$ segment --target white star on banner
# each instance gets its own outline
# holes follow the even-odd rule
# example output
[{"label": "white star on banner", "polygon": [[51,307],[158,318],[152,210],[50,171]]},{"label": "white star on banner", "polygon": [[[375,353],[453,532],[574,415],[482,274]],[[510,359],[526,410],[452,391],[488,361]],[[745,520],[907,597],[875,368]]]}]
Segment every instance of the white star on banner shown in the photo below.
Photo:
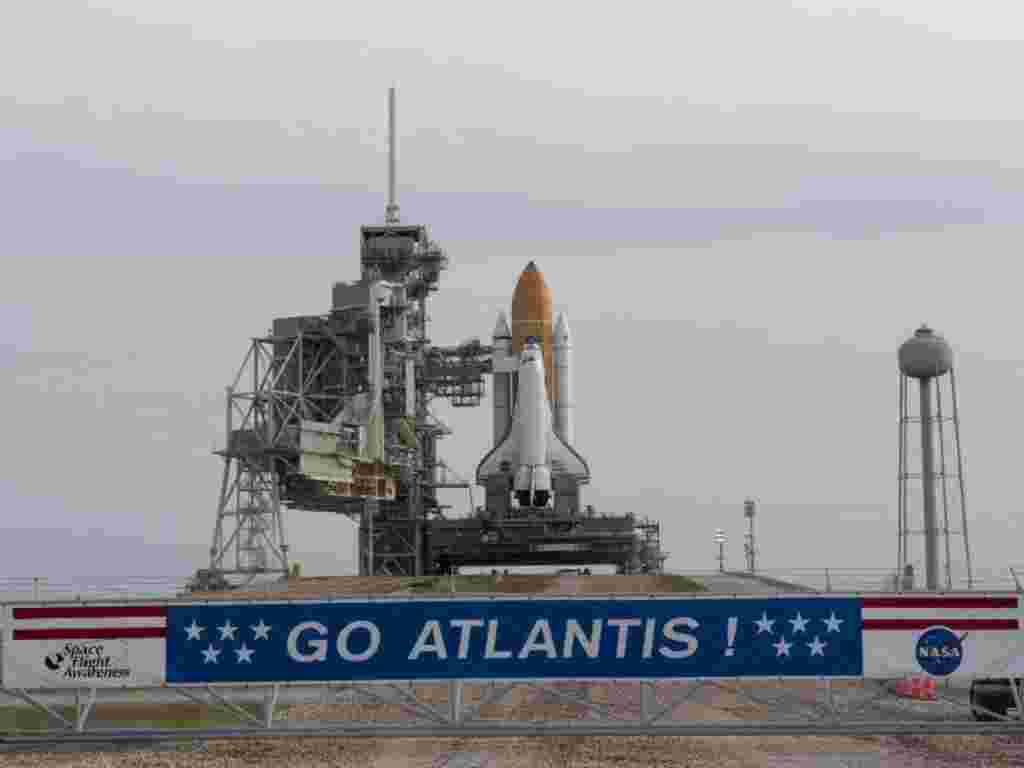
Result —
[{"label": "white star on banner", "polygon": [[272,627],[265,625],[261,617],[258,624],[251,626],[251,628],[255,635],[255,639],[269,639],[269,632]]},{"label": "white star on banner", "polygon": [[818,636],[815,636],[813,641],[805,644],[811,649],[810,656],[819,655],[825,656],[823,650],[827,643],[820,641]]},{"label": "white star on banner", "polygon": [[229,639],[233,640],[235,639],[234,634],[238,627],[232,625],[229,619],[227,619],[225,625],[218,628],[221,633],[221,640]]},{"label": "white star on banner", "polygon": [[198,625],[194,618],[191,625],[185,628],[187,635],[187,640],[196,639],[200,639],[200,633],[206,628]]},{"label": "white star on banner", "polygon": [[218,657],[221,651],[217,650],[210,644],[207,650],[201,650],[204,657],[204,664],[211,663],[218,663]]},{"label": "white star on banner", "polygon": [[754,622],[758,629],[757,635],[765,631],[772,633],[773,631],[772,626],[775,620],[768,620],[766,612],[763,611],[762,618]]},{"label": "white star on banner", "polygon": [[240,663],[244,662],[252,664],[252,656],[255,650],[247,648],[243,641],[241,648],[235,650],[237,657],[236,663]]},{"label": "white star on banner", "polygon": [[794,633],[799,632],[806,632],[805,626],[810,620],[802,618],[802,617],[799,611],[795,619],[788,620],[793,626]]},{"label": "white star on banner", "polygon": [[783,655],[789,656],[789,650],[793,644],[785,641],[784,637],[780,637],[780,640],[772,645],[777,649],[777,657]]},{"label": "white star on banner", "polygon": [[832,611],[829,619],[823,619],[823,622],[826,624],[828,632],[840,632],[839,626],[844,620],[835,617],[834,611]]}]

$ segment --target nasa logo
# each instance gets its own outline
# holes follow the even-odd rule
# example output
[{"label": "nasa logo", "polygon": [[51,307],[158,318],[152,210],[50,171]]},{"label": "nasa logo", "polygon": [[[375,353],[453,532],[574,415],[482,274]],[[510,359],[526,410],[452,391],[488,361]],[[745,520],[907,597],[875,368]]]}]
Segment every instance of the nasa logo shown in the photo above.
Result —
[{"label": "nasa logo", "polygon": [[919,664],[924,671],[933,676],[946,676],[951,674],[959,668],[962,662],[964,653],[962,639],[946,626],[936,626],[928,629],[921,635],[917,642],[915,655]]},{"label": "nasa logo", "polygon": [[61,670],[64,659],[64,655],[58,652],[49,655],[45,657],[44,662],[45,666],[50,670],[56,672]]}]

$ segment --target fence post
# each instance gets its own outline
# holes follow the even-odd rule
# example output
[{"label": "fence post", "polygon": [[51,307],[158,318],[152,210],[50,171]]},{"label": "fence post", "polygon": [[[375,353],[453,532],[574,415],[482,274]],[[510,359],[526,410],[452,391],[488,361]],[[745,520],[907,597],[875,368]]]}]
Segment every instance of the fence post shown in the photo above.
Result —
[{"label": "fence post", "polygon": [[271,728],[274,720],[275,712],[279,696],[279,684],[275,683],[267,690],[264,700],[264,725],[267,729]]},{"label": "fence post", "polygon": [[645,721],[651,716],[655,699],[655,683],[648,681],[641,681],[641,719]]},{"label": "fence post", "polygon": [[462,707],[463,701],[463,680],[452,680],[449,684],[449,693],[450,719],[452,724],[461,724],[463,717]]},{"label": "fence post", "polygon": [[1022,588],[1021,582],[1014,568],[1010,567],[1009,569],[1014,580],[1016,587],[1018,593],[1024,591]]}]

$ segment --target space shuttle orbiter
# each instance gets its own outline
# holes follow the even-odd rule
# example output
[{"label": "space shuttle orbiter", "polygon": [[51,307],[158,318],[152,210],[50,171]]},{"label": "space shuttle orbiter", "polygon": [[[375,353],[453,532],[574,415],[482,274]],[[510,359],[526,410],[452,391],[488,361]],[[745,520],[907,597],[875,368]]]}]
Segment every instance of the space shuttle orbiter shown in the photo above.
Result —
[{"label": "space shuttle orbiter", "polygon": [[499,315],[493,338],[494,346],[493,371],[494,448],[479,462],[476,481],[487,488],[487,510],[500,516],[508,510],[512,497],[520,507],[543,508],[552,502],[556,512],[571,515],[579,514],[581,506],[581,486],[589,482],[590,474],[586,461],[571,445],[573,433],[570,382],[570,342],[568,324],[564,316],[560,316],[552,334],[552,307],[551,294],[535,264],[531,261],[522,274],[513,296],[511,329],[503,312]]},{"label": "space shuttle orbiter", "polygon": [[553,489],[552,476],[570,475],[580,481],[589,477],[589,470],[584,460],[555,433],[550,405],[547,397],[542,353],[535,339],[530,336],[521,355],[517,373],[517,396],[511,422],[503,439],[481,462],[477,471],[479,478],[504,474],[512,477],[512,490],[520,507],[544,507],[548,505]]}]

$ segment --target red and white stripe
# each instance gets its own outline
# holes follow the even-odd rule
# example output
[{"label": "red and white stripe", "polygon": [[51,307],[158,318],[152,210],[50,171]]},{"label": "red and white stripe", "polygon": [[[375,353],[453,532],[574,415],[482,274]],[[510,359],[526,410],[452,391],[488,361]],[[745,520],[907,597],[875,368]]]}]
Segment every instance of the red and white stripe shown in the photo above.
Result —
[{"label": "red and white stripe", "polygon": [[892,595],[881,597],[866,597],[862,599],[862,622],[864,631],[894,631],[923,630],[937,625],[960,631],[1007,631],[1020,629],[1019,606],[1018,597],[1013,595],[1003,596],[982,595],[956,596],[907,596]]},{"label": "red and white stripe", "polygon": [[165,606],[147,605],[79,606],[14,607],[12,611],[12,640],[75,640],[164,638],[167,633],[167,610]]}]

